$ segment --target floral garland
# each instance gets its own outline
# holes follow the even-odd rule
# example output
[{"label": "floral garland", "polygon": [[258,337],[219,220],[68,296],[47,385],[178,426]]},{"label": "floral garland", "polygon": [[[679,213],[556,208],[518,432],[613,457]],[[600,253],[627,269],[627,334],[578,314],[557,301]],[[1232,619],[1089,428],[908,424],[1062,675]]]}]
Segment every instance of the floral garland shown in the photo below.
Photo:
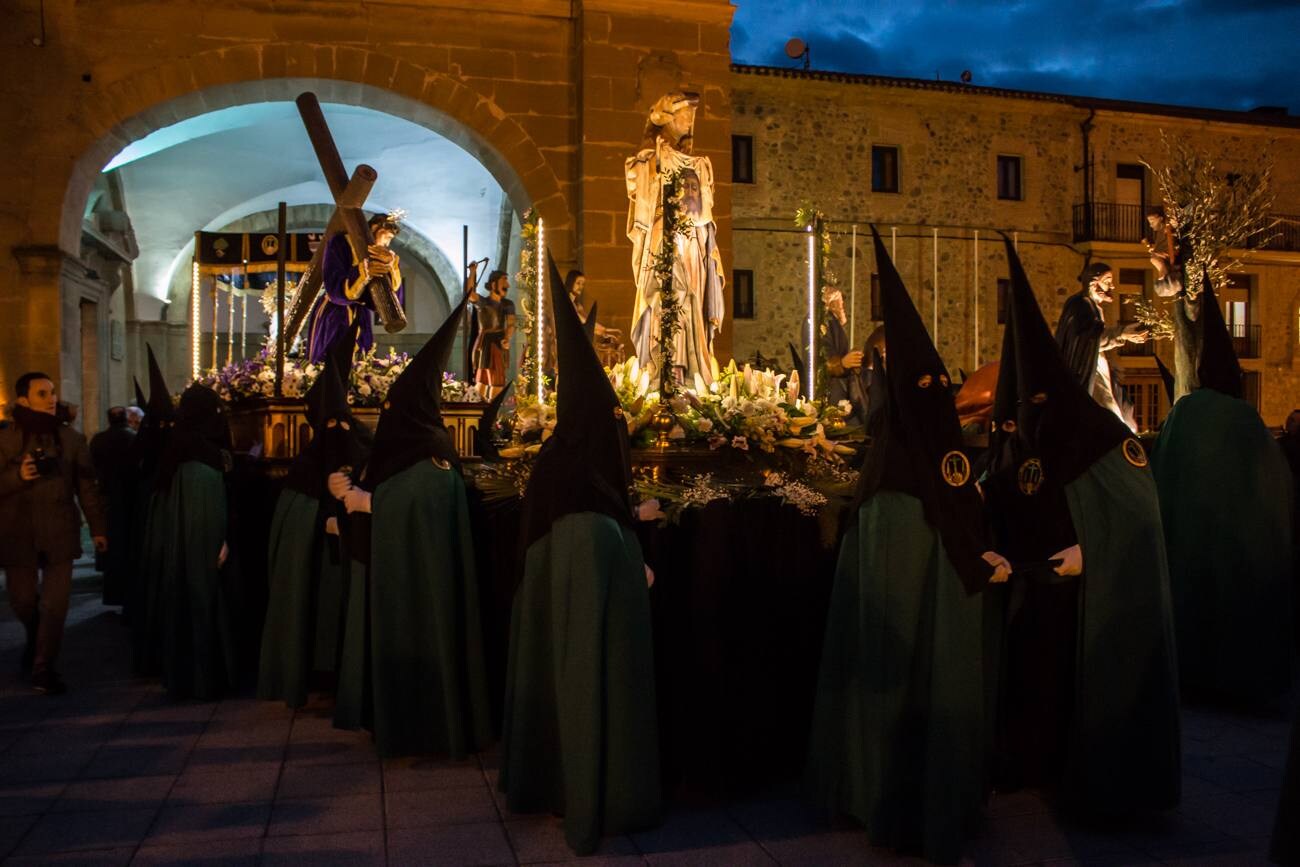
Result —
[{"label": "floral garland", "polygon": [[[195,381],[213,389],[226,402],[237,402],[274,397],[275,364],[273,351],[264,348],[257,356],[208,372]],[[377,407],[381,405],[393,383],[412,359],[407,353],[397,353],[390,349],[387,354],[381,355],[373,350],[357,358],[350,373],[348,395],[350,404],[355,407]],[[285,359],[282,393],[283,397],[302,399],[322,369],[321,365],[290,357]],[[442,400],[447,402],[473,403],[482,401],[473,385],[459,381],[451,373],[443,373]]]},{"label": "floral garland", "polygon": [[530,392],[538,377],[544,376],[539,366],[540,360],[537,353],[536,330],[538,317],[537,302],[538,268],[542,265],[537,260],[538,215],[535,210],[530,208],[524,212],[521,222],[520,268],[514,279],[519,291],[524,351],[521,359],[517,376],[516,393],[522,395]]},{"label": "floral garland", "polygon": [[[838,290],[838,278],[830,265],[832,246],[832,231],[831,224],[822,211],[809,203],[805,203],[796,210],[794,222],[797,227],[815,232],[818,236],[817,259],[815,266],[820,291],[813,300],[813,309],[809,313],[813,316],[814,328],[820,328],[824,315],[824,296]],[[823,391],[825,369],[824,340],[817,342],[817,359],[809,359],[807,363],[815,365],[815,381],[817,393]]]},{"label": "floral garland", "polygon": [[660,391],[669,396],[676,390],[675,369],[675,340],[681,329],[680,305],[673,287],[673,272],[676,255],[675,237],[687,234],[693,226],[688,215],[679,209],[683,190],[680,170],[660,173],[663,192],[663,228],[660,248],[653,259],[653,271],[660,284],[660,318],[659,351]]}]

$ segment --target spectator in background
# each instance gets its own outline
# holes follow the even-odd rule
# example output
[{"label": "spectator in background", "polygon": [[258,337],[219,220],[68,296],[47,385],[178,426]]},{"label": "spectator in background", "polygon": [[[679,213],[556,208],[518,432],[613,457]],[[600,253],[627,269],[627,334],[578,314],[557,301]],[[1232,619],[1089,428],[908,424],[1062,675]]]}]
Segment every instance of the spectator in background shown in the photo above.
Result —
[{"label": "spectator in background", "polygon": [[69,603],[73,560],[81,555],[79,506],[89,523],[96,550],[106,551],[108,544],[103,510],[85,438],[56,416],[57,399],[53,379],[41,372],[28,372],[17,379],[12,421],[0,428],[0,564],[5,570],[10,604],[28,634],[22,667],[31,672],[33,689],[42,694],[62,694],[66,689],[54,666],[57,659]]},{"label": "spectator in background", "polygon": [[109,606],[125,605],[127,597],[127,586],[130,579],[130,568],[128,564],[129,545],[124,542],[131,537],[131,498],[133,474],[130,467],[131,451],[136,434],[129,424],[128,410],[120,405],[109,409],[107,416],[108,427],[91,438],[89,447],[100,490],[106,504],[110,538],[123,540],[123,544],[114,546],[111,550],[96,555],[96,568],[104,575],[103,592],[103,604]]},{"label": "spectator in background", "polygon": [[128,426],[132,432],[138,432],[143,421],[145,414],[144,410],[137,406],[129,406],[125,409]]}]

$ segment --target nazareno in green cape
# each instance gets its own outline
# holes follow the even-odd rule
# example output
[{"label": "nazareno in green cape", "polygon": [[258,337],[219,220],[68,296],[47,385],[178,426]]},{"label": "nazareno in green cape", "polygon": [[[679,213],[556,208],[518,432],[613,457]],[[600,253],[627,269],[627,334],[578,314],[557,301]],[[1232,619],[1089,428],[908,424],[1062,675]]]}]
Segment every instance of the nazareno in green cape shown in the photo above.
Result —
[{"label": "nazareno in green cape", "polygon": [[339,639],[344,569],[339,557],[328,548],[332,544],[324,532],[323,506],[320,500],[288,487],[280,493],[271,525],[268,551],[269,599],[261,646],[257,695],[263,700],[282,700],[290,707],[302,707],[306,702],[310,677],[314,671],[334,671]]},{"label": "nazareno in green cape", "polygon": [[200,461],[186,461],[176,468],[169,488],[154,495],[168,534],[160,543],[159,579],[163,685],[173,698],[219,699],[235,682],[237,671],[228,589],[233,582],[234,558],[228,559],[224,569],[217,566],[218,555],[227,537],[226,491],[222,472]]},{"label": "nazareno in green cape", "polygon": [[550,812],[565,815],[565,841],[578,854],[594,852],[603,833],[623,833],[655,825],[660,819],[661,791],[650,602],[640,545],[629,529],[602,513],[580,512],[561,517],[526,550],[523,579],[513,602],[499,785],[512,812]]},{"label": "nazareno in green cape", "polygon": [[383,481],[373,495],[369,586],[370,672],[373,706],[373,729],[379,753],[384,757],[418,754],[447,754],[456,759],[489,745],[492,735],[481,634],[481,622],[471,534],[463,478],[455,468],[438,466],[433,459],[424,459]]},{"label": "nazareno in green cape", "polygon": [[873,844],[915,852],[936,863],[957,863],[964,843],[977,826],[986,789],[986,729],[983,660],[983,596],[967,594],[944,549],[940,535],[927,521],[920,500],[898,491],[881,490],[862,504],[842,543],[827,620],[810,743],[806,788],[816,802],[861,820]]},{"label": "nazareno in green cape", "polygon": [[1176,402],[1169,413],[1153,451],[1152,466],[1158,486],[1169,562],[1181,680],[1184,689],[1207,696],[1252,703],[1272,702],[1290,689],[1294,675],[1295,646],[1292,561],[1292,478],[1284,456],[1253,405],[1210,388],[1200,388]]}]

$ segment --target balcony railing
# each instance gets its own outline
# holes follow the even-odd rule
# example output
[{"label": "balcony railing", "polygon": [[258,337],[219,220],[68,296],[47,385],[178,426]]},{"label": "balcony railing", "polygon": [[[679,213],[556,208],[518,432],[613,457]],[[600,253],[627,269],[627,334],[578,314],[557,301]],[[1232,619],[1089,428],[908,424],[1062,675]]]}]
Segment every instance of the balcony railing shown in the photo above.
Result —
[{"label": "balcony railing", "polygon": [[1249,325],[1233,324],[1228,326],[1231,335],[1235,353],[1240,358],[1260,358],[1260,345],[1261,325]]},{"label": "balcony railing", "polygon": [[[1145,217],[1145,205],[1103,202],[1073,205],[1073,239],[1075,243],[1094,241],[1130,243],[1141,243],[1150,239],[1150,232]],[[1277,225],[1253,237],[1249,243],[1252,248],[1280,251],[1300,251],[1300,215],[1272,214]]]}]

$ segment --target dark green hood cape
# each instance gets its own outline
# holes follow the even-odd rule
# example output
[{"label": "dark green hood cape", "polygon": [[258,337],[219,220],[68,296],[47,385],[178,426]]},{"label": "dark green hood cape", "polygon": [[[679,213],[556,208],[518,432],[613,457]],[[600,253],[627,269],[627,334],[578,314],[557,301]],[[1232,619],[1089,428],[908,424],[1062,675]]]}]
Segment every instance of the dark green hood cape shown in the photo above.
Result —
[{"label": "dark green hood cape", "polygon": [[[1002,756],[1010,782],[1058,787],[1067,805],[1111,814],[1176,805],[1180,790],[1178,700],[1168,576],[1156,489],[1140,444],[1115,416],[1095,403],[1069,371],[1043,318],[1011,241],[1005,241],[1013,292],[1003,347],[985,492],[996,532],[997,549],[1018,566],[1012,582],[999,727]],[[1074,580],[1061,580],[1043,560],[1076,542],[1082,550],[1083,574]]]},{"label": "dark green hood cape", "polygon": [[162,643],[161,603],[163,547],[172,534],[169,516],[155,495],[158,466],[175,424],[175,407],[164,376],[150,345],[146,343],[150,391],[144,419],[132,447],[132,465],[135,471],[134,504],[136,533],[132,541],[134,561],[139,564],[128,610],[133,632],[135,670],[140,674],[157,675],[161,670],[160,654]]},{"label": "dark green hood cape", "polygon": [[1256,704],[1274,701],[1288,691],[1294,677],[1294,617],[1292,563],[1292,482],[1286,458],[1254,407],[1242,399],[1241,372],[1213,290],[1206,282],[1200,319],[1204,333],[1198,371],[1201,387],[1174,403],[1153,450],[1153,470],[1158,486],[1170,568],[1181,681],[1185,690],[1202,697]]},{"label": "dark green hood cape", "polygon": [[632,530],[631,469],[626,426],[619,403],[551,262],[551,284],[558,358],[557,424],[538,456],[524,499],[523,533],[527,545],[523,578],[515,596],[512,614],[499,785],[512,811],[563,814],[567,844],[580,855],[595,851],[603,834],[623,833],[658,823],[662,809],[650,604],[641,549]]},{"label": "dark green hood cape", "polygon": [[167,532],[159,547],[160,563],[162,642],[162,683],[172,698],[218,699],[236,684],[237,672],[231,613],[236,608],[230,595],[236,586],[234,550],[222,568],[217,563],[222,545],[230,540],[225,473],[230,467],[230,434],[224,404],[214,391],[196,383],[185,390],[178,405],[174,426],[158,472],[155,499]]},{"label": "dark green hood cape", "polygon": [[264,700],[282,700],[291,708],[305,705],[311,673],[335,671],[349,559],[339,551],[339,537],[325,534],[326,519],[334,516],[345,530],[347,521],[340,503],[329,495],[326,484],[328,474],[343,467],[361,467],[369,436],[362,425],[352,416],[347,401],[347,381],[359,318],[330,347],[323,369],[306,395],[307,417],[314,433],[311,441],[292,465],[272,517],[268,549],[269,599],[262,640],[257,695]]},{"label": "dark green hood cape", "polygon": [[859,505],[841,548],[829,607],[809,751],[807,788],[818,804],[853,816],[863,823],[873,843],[914,852],[936,863],[956,863],[978,821],[986,789],[982,634],[983,600],[976,593],[992,572],[980,555],[986,550],[981,503],[961,441],[959,422],[946,370],[873,226],[889,357],[872,388],[871,445],[860,479]]},{"label": "dark green hood cape", "polygon": [[335,724],[342,727],[371,726],[381,757],[444,753],[457,759],[488,745],[492,730],[484,669],[477,582],[465,490],[453,441],[442,422],[440,403],[442,374],[465,309],[464,298],[391,386],[378,423],[372,454],[360,484],[373,491],[369,528],[369,563],[350,563],[350,582]]}]

